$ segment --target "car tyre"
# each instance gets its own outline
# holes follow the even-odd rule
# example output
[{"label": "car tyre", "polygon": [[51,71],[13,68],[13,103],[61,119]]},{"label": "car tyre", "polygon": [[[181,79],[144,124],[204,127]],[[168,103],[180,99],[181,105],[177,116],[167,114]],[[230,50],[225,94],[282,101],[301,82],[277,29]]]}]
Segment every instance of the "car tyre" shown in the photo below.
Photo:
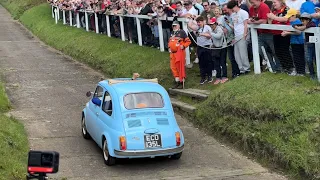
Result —
[{"label": "car tyre", "polygon": [[171,159],[175,160],[179,160],[181,158],[182,154],[182,152],[175,154],[171,156]]},{"label": "car tyre", "polygon": [[104,163],[109,166],[111,166],[115,165],[116,161],[116,158],[111,156],[110,156],[107,143],[106,139],[104,139],[103,144],[103,148],[102,146],[103,153]]},{"label": "car tyre", "polygon": [[85,117],[83,115],[82,118],[81,124],[82,130],[82,134],[84,139],[91,139],[91,137],[87,130],[85,121]]}]

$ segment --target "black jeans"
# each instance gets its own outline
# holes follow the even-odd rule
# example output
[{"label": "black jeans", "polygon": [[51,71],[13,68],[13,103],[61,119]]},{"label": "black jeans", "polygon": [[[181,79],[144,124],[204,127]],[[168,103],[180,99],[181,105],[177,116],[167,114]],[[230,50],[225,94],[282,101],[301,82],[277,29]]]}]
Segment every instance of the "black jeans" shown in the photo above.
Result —
[{"label": "black jeans", "polygon": [[197,49],[197,53],[199,60],[199,65],[201,78],[204,79],[207,77],[212,77],[212,54],[210,49],[208,49],[201,47],[198,46]]},{"label": "black jeans", "polygon": [[293,56],[293,60],[296,70],[298,74],[305,74],[305,64],[306,66],[305,57],[304,48],[304,44],[291,44],[292,52]]},{"label": "black jeans", "polygon": [[232,45],[233,46],[229,46],[227,50],[228,52],[228,56],[231,63],[232,69],[232,76],[235,76],[240,74],[240,72],[237,62],[235,61],[234,50],[234,46]]},{"label": "black jeans", "polygon": [[152,39],[152,33],[151,29],[147,24],[147,22],[143,22],[142,24],[141,22],[141,29],[142,39],[146,46],[147,45],[151,45]]},{"label": "black jeans", "polygon": [[107,31],[106,30],[106,16],[103,14],[97,14],[98,20],[99,29],[99,33]]},{"label": "black jeans", "polygon": [[227,72],[226,61],[227,49],[225,48],[221,49],[216,49],[212,50],[217,52],[214,52],[213,61],[214,59],[214,64],[216,72],[217,72],[216,77],[217,78],[227,77]]},{"label": "black jeans", "polygon": [[293,64],[292,57],[291,57],[289,49],[290,45],[290,36],[287,36],[283,37],[280,35],[274,35],[273,37],[274,43],[275,53],[279,60],[283,70],[287,71],[291,71],[292,67],[293,69]]}]

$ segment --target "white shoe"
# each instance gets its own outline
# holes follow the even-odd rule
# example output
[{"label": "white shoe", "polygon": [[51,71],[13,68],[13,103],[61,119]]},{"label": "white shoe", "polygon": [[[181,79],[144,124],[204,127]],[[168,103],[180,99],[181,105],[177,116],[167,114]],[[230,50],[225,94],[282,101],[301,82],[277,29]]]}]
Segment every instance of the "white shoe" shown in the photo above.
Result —
[{"label": "white shoe", "polygon": [[212,77],[216,77],[217,72],[215,71],[217,70],[213,70],[212,73]]},{"label": "white shoe", "polygon": [[132,44],[132,41],[129,41],[130,44]]},{"label": "white shoe", "polygon": [[199,59],[197,57],[194,61],[194,63],[199,63]]},{"label": "white shoe", "polygon": [[296,71],[292,71],[289,75],[290,76],[296,76],[297,74],[297,72]]},{"label": "white shoe", "polygon": [[309,68],[306,66],[305,69],[306,74],[310,74]]}]

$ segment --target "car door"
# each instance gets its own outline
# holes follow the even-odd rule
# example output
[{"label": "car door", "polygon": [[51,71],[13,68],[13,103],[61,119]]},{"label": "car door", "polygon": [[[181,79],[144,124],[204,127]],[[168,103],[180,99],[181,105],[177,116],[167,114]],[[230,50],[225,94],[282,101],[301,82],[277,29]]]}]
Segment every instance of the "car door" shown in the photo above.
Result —
[{"label": "car door", "polygon": [[94,93],[92,98],[89,103],[89,110],[87,114],[86,121],[87,129],[93,139],[96,141],[98,140],[96,131],[97,127],[96,120],[99,114],[99,112],[101,105],[94,104],[94,99],[97,98],[102,102],[103,95],[104,89],[99,85],[98,85]]},{"label": "car door", "polygon": [[110,134],[114,131],[114,127],[112,126],[116,125],[114,121],[114,113],[113,109],[114,105],[112,99],[112,98],[108,91],[106,90],[104,94],[104,95],[100,112],[95,124],[97,124],[97,131],[95,131],[99,134],[97,140],[98,142],[102,142],[102,136],[104,132],[107,132],[109,135],[109,137],[112,137],[112,134]]}]

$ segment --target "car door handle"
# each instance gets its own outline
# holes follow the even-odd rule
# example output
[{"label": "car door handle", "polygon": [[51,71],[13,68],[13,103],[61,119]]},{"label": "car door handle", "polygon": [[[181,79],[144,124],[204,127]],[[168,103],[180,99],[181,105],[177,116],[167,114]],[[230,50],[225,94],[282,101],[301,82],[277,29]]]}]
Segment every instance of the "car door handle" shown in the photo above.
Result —
[{"label": "car door handle", "polygon": [[99,114],[97,111],[96,113],[97,117]]}]

